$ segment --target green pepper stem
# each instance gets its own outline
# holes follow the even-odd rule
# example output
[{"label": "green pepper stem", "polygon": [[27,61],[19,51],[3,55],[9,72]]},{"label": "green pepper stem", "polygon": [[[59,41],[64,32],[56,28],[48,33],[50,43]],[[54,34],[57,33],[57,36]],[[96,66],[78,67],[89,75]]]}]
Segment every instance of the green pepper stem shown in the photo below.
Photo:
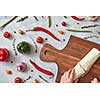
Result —
[{"label": "green pepper stem", "polygon": [[13,16],[13,17],[9,19],[9,20],[5,22],[1,25],[0,24],[0,28],[3,28],[15,19],[17,18],[17,16]]},{"label": "green pepper stem", "polygon": [[67,31],[76,32],[93,32],[90,30],[79,30],[71,29],[67,29]]}]

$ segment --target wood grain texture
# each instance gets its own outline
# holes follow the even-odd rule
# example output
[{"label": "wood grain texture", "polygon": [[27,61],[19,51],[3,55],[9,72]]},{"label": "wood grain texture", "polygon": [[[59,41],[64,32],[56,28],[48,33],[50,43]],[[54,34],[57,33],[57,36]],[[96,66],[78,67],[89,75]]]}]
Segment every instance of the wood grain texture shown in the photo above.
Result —
[{"label": "wood grain texture", "polygon": [[[40,59],[43,61],[49,62],[53,62],[57,63],[58,67],[58,74],[56,80],[56,82],[60,82],[61,75],[70,68],[73,68],[77,63],[78,62],[93,48],[98,48],[98,49],[100,48],[100,44],[98,44],[85,40],[82,39],[74,36],[71,36],[68,43],[64,49],[62,50],[58,50],[52,46],[48,44],[45,44],[42,49],[40,55]],[[100,81],[100,58],[99,58],[92,67],[91,69],[84,77],[80,78],[80,81],[78,82],[82,83],[86,83],[91,82],[89,81],[95,77],[97,77]]]}]

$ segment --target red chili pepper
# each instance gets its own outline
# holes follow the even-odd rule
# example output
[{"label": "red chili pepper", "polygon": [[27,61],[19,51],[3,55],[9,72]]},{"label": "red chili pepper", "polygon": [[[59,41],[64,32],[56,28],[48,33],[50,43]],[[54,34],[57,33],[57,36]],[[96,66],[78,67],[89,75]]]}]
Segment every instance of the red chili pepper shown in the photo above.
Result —
[{"label": "red chili pepper", "polygon": [[86,18],[80,18],[76,16],[71,16],[74,20],[81,21],[82,21]]},{"label": "red chili pepper", "polygon": [[53,76],[55,75],[51,72],[41,68],[34,62],[31,60],[29,60],[32,65],[39,71],[47,75],[53,75]]},{"label": "red chili pepper", "polygon": [[[59,41],[61,41],[54,35],[52,34],[54,33],[52,33],[46,29],[41,27],[35,27],[34,26],[33,31],[37,31],[41,31],[46,33],[56,40]],[[28,31],[32,31],[32,30],[26,30]]]}]

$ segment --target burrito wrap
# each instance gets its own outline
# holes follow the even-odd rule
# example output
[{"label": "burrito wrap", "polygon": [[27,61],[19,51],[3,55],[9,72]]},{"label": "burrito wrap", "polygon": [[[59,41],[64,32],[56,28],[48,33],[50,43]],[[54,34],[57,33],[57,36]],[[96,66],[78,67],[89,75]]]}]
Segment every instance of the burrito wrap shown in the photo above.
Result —
[{"label": "burrito wrap", "polygon": [[78,64],[74,67],[75,71],[75,79],[79,78],[87,74],[90,70],[90,69],[92,66],[100,56],[100,51],[98,49],[94,48],[84,57],[83,57],[81,61],[77,63]]}]

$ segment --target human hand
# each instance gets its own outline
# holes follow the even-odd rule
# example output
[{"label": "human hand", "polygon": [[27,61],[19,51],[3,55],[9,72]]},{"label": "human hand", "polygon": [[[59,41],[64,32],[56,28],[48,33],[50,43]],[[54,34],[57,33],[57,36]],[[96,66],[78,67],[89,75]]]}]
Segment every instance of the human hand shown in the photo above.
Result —
[{"label": "human hand", "polygon": [[78,79],[74,81],[75,74],[75,70],[74,69],[70,69],[64,73],[61,78],[60,83],[75,83],[73,82],[77,83],[78,81]]},{"label": "human hand", "polygon": [[97,78],[93,78],[95,79],[91,80],[91,83],[99,83],[98,79]]}]

